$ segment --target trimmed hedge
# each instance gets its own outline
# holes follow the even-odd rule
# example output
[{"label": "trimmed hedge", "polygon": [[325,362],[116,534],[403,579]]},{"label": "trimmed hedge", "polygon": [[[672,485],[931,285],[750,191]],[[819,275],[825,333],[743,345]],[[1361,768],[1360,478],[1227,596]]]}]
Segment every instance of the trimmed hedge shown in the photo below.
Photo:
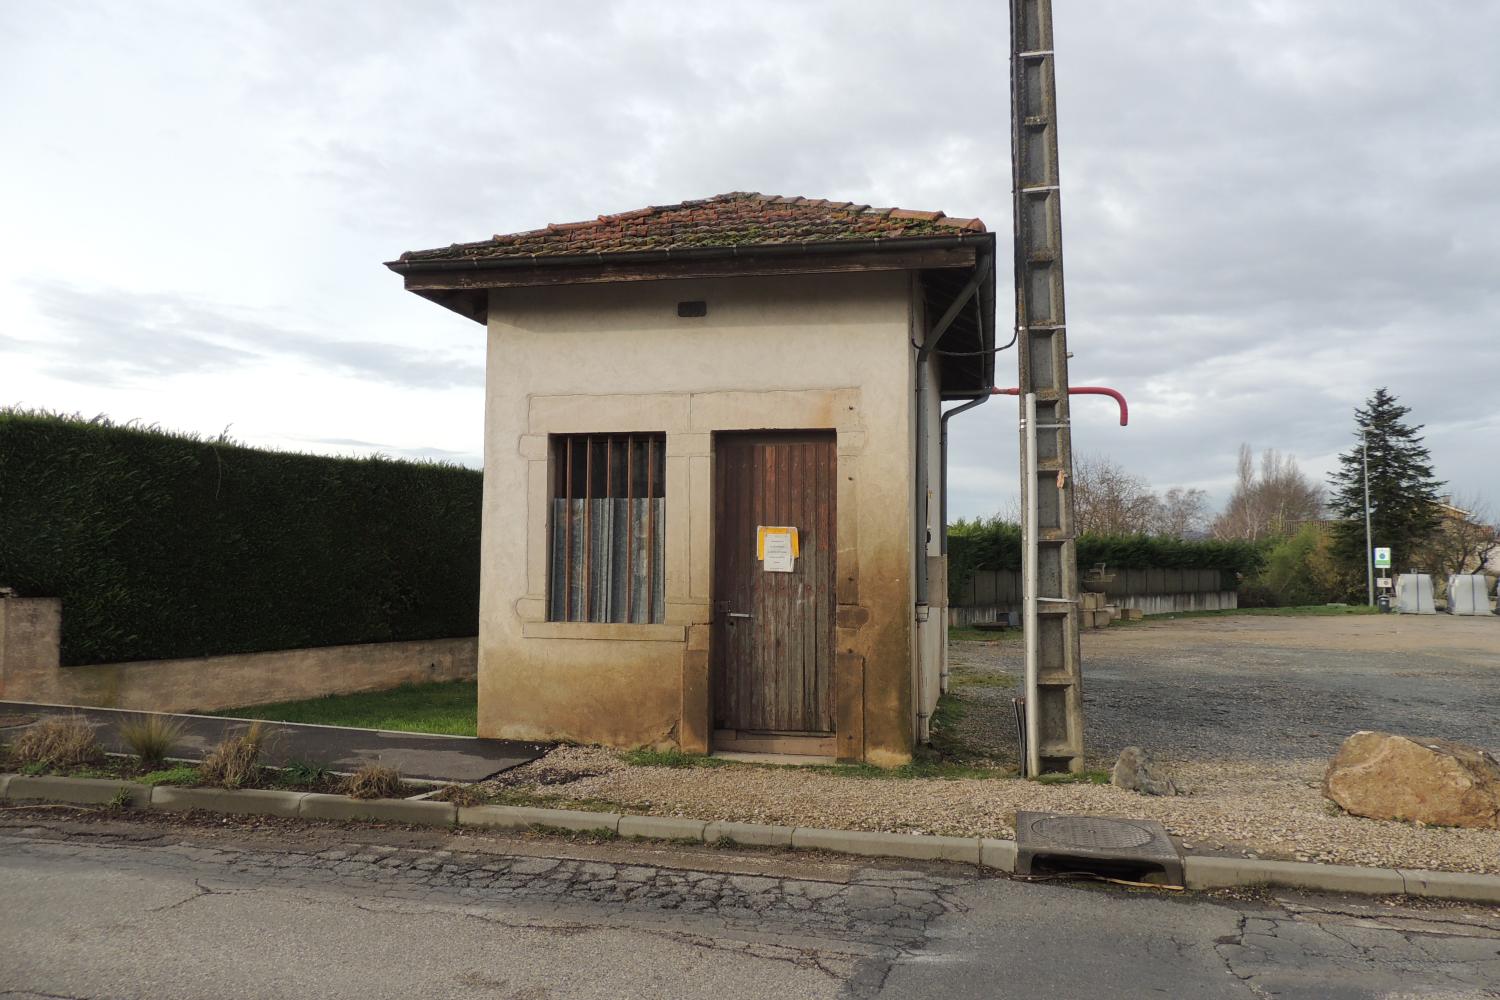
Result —
[{"label": "trimmed hedge", "polygon": [[26,596],[58,596],[63,602],[62,661],[66,665],[199,656],[346,644],[468,636],[477,634],[482,473],[446,464],[328,457],[253,449],[229,442],[38,413],[0,410],[0,583]]},{"label": "trimmed hedge", "polygon": [[[1077,539],[1077,558],[1080,574],[1101,563],[1116,569],[1217,569],[1231,577],[1228,589],[1235,587],[1233,580],[1257,572],[1265,560],[1265,546],[1249,542],[1209,540],[1189,540],[1141,535],[1098,536],[1084,535]],[[948,544],[950,601],[956,602],[975,570],[1021,570],[1021,526],[996,519],[957,522],[949,528]]]}]

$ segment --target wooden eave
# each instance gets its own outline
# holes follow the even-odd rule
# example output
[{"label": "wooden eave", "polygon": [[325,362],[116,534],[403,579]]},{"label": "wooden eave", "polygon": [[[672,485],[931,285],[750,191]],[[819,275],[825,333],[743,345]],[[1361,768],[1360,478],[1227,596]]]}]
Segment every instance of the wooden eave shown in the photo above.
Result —
[{"label": "wooden eave", "polygon": [[[925,283],[940,275],[953,276],[943,286],[963,284],[963,271],[972,271],[981,255],[994,255],[994,234],[968,232],[949,236],[732,247],[711,247],[579,255],[391,261],[386,266],[402,276],[406,289],[480,324],[486,323],[490,289],[703,278],[885,271],[911,271],[923,274]],[[993,371],[993,355],[953,360],[944,366],[943,398],[963,398],[989,389]],[[981,293],[985,306],[983,327],[964,317],[951,340],[977,351],[994,348],[994,283],[992,275]]]}]

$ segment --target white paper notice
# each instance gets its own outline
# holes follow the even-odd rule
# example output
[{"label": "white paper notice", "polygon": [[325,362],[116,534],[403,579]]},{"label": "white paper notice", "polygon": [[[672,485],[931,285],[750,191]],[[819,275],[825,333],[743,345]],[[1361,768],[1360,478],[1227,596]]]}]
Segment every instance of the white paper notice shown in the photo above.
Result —
[{"label": "white paper notice", "polygon": [[763,570],[767,572],[790,572],[794,570],[795,556],[794,552],[795,538],[791,530],[767,529],[762,536],[762,550]]}]

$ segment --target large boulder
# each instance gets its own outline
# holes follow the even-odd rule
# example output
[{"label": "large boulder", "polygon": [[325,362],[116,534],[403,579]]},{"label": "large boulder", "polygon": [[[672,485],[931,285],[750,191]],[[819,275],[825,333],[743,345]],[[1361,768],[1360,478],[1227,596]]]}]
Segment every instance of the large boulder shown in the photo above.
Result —
[{"label": "large boulder", "polygon": [[1440,738],[1414,739],[1383,732],[1360,731],[1345,740],[1326,772],[1323,785],[1325,795],[1350,814],[1378,819],[1399,820],[1435,825],[1478,828],[1500,828],[1500,764],[1484,750]]}]

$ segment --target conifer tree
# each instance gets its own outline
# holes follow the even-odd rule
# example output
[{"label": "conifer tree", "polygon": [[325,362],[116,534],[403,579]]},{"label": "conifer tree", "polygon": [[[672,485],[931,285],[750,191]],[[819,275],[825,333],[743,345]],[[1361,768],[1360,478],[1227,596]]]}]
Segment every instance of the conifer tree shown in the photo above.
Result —
[{"label": "conifer tree", "polygon": [[1366,570],[1364,507],[1365,498],[1364,463],[1360,440],[1362,430],[1368,447],[1368,468],[1373,546],[1392,548],[1392,570],[1399,573],[1416,567],[1409,565],[1423,544],[1430,538],[1440,523],[1438,491],[1443,484],[1434,477],[1430,454],[1420,434],[1423,425],[1407,424],[1403,419],[1410,411],[1382,386],[1355,413],[1356,427],[1354,447],[1339,456],[1340,468],[1331,475],[1329,506],[1338,519],[1334,535],[1334,555],[1346,579],[1351,598],[1364,595]]}]

